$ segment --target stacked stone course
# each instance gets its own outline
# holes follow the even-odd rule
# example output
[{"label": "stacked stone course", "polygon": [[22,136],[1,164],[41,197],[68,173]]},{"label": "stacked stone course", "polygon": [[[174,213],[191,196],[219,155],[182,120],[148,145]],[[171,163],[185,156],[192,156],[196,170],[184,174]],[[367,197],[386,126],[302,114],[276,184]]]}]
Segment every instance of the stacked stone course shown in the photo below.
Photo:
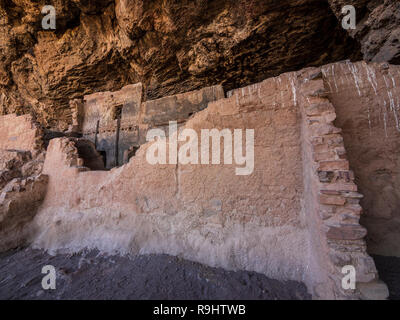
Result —
[{"label": "stacked stone course", "polygon": [[[362,212],[362,208],[359,203],[364,196],[358,192],[354,174],[350,169],[343,138],[341,134],[342,130],[334,125],[336,117],[335,109],[328,97],[328,92],[321,71],[310,69],[301,80],[302,104],[305,143],[309,145],[308,149],[311,153],[311,169],[316,206],[318,217],[321,221],[321,231],[326,242],[327,253],[326,257],[329,277],[332,282],[335,298],[357,297],[364,298],[376,298],[385,299],[389,295],[386,285],[379,281],[377,271],[373,260],[366,252],[365,238],[367,231],[359,222]],[[354,266],[356,271],[357,286],[355,291],[343,289],[341,280],[344,276],[341,269],[348,264]]]}]

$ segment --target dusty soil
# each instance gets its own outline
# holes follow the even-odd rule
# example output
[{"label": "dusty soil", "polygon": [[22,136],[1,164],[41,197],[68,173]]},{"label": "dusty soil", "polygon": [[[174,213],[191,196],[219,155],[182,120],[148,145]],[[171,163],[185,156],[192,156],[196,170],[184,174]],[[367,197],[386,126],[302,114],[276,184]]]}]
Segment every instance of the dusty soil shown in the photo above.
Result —
[{"label": "dusty soil", "polygon": [[390,295],[389,299],[394,300],[400,300],[400,258],[394,257],[377,256],[373,256],[379,273],[380,278],[386,283],[389,289]]},{"label": "dusty soil", "polygon": [[[305,286],[297,282],[281,282],[253,272],[232,272],[217,268],[212,268],[196,263],[165,255],[149,255],[132,257],[110,256],[103,255],[96,251],[84,252],[73,255],[63,255],[51,256],[42,251],[28,248],[0,254],[0,299],[139,299],[164,299],[168,300],[179,299],[230,299],[279,300],[310,299]],[[57,271],[56,289],[47,291],[42,289],[41,283],[44,276],[41,272],[44,265],[53,265]]]}]

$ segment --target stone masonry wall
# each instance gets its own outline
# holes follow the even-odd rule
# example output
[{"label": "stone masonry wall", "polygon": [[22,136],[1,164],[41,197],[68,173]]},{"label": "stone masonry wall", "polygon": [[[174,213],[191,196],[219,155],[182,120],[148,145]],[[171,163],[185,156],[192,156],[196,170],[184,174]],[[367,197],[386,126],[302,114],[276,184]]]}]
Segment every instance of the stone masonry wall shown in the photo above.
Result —
[{"label": "stone masonry wall", "polygon": [[[322,73],[319,69],[310,69],[303,73],[300,86],[301,90],[301,107],[303,114],[303,160],[305,164],[305,181],[309,194],[305,195],[311,239],[311,245],[315,254],[312,270],[315,266],[325,274],[326,279],[314,286],[314,296],[324,296],[329,292],[331,299],[342,299],[358,297],[368,299],[385,299],[389,295],[386,285],[379,281],[377,271],[373,260],[367,253],[364,238],[368,231],[359,224],[362,209],[358,202],[363,196],[358,191],[357,186],[354,182],[354,173],[350,170],[341,129],[336,127],[333,123],[336,118],[335,108],[329,100]],[[342,268],[346,266],[353,266],[356,271],[356,290],[344,290],[342,283],[343,275]]]},{"label": "stone masonry wall", "polygon": [[329,98],[335,106],[337,114],[336,125],[343,129],[343,136],[351,168],[354,172],[356,181],[360,191],[365,197],[360,200],[364,211],[360,221],[368,230],[367,242],[369,253],[392,256],[400,256],[400,110],[400,67],[386,64],[346,63],[327,65],[323,69],[325,83],[329,94]]},{"label": "stone masonry wall", "polygon": [[[346,138],[346,122],[342,122],[344,129],[343,136],[340,123],[344,109],[355,110],[364,104],[372,109],[375,105],[363,95],[358,77],[362,69],[377,72],[376,65],[353,64],[346,62],[320,68],[314,68],[286,74],[266,80],[258,84],[229,92],[228,97],[208,104],[208,108],[195,114],[180,130],[193,129],[199,135],[202,129],[255,129],[254,149],[255,159],[253,174],[246,176],[236,176],[236,165],[178,164],[152,165],[145,158],[153,143],[144,144],[128,164],[110,171],[90,171],[83,167],[74,140],[65,138],[51,140],[49,146],[43,172],[49,176],[49,187],[44,201],[31,227],[33,245],[42,248],[72,252],[85,248],[97,248],[104,251],[136,254],[165,253],[228,269],[256,271],[281,280],[291,279],[305,282],[315,298],[353,299],[387,298],[387,287],[379,280],[373,260],[369,257],[364,237],[368,231],[359,224],[362,208],[359,203],[362,196],[358,189],[357,167],[352,171],[351,139]],[[347,264],[356,268],[357,285],[355,290],[343,290],[342,285],[342,268]],[[330,71],[346,67],[351,73],[335,76]],[[167,149],[174,144],[171,137],[165,141]],[[376,99],[385,97],[376,86]],[[342,89],[333,91],[335,83],[343,83]],[[353,88],[349,88],[350,79],[354,79]],[[192,140],[191,147],[197,144]]]},{"label": "stone masonry wall", "polygon": [[251,128],[255,130],[255,163],[253,175],[245,176],[236,176],[236,165],[207,165],[183,164],[152,165],[147,162],[146,153],[152,144],[144,144],[128,164],[110,171],[82,171],[69,161],[78,157],[72,141],[65,139],[55,139],[50,142],[43,172],[50,176],[48,192],[42,207],[35,219],[34,228],[37,232],[32,240],[36,246],[52,250],[76,251],[86,247],[95,247],[108,252],[115,251],[134,254],[165,253],[232,270],[251,270],[263,273],[274,278],[286,280],[291,279],[303,281],[307,271],[308,246],[306,225],[302,208],[303,184],[300,137],[300,113],[296,106],[291,84],[291,75],[284,75],[232,93],[229,98],[210,103],[208,108],[196,114],[180,129],[191,128],[200,133],[200,129],[246,129]]},{"label": "stone masonry wall", "polygon": [[14,114],[2,116],[0,118],[0,149],[6,150],[10,150],[29,151],[34,152],[40,149],[42,145],[41,135],[41,131],[39,127],[35,123],[30,115],[18,116]]},{"label": "stone masonry wall", "polygon": [[37,213],[37,210],[45,196],[46,192],[48,177],[45,175],[40,175],[24,178],[15,178],[3,189],[0,195],[0,253],[21,246],[27,245],[27,241],[30,237],[29,233],[33,231],[28,227]]}]

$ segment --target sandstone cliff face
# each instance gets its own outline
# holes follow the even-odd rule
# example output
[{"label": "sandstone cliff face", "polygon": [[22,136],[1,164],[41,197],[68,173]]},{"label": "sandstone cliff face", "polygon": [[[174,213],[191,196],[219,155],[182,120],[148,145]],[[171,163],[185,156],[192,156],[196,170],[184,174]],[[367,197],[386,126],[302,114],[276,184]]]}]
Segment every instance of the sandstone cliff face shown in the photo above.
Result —
[{"label": "sandstone cliff face", "polygon": [[[194,114],[179,130],[179,144],[175,133],[164,139],[165,150],[176,144],[178,148],[199,148],[196,139],[187,144],[181,136],[186,129],[201,135],[203,130],[215,128],[232,132],[239,128],[246,131],[253,127],[254,149],[245,165],[251,169],[247,176],[240,176],[235,137],[235,168],[227,153],[220,151],[220,159],[228,157],[227,164],[212,165],[209,159],[198,165],[199,158],[187,162],[187,152],[179,153],[179,163],[153,164],[146,155],[154,151],[152,142],[142,145],[135,156],[124,166],[106,171],[93,143],[81,138],[51,139],[45,158],[41,154],[31,161],[30,152],[37,155],[41,148],[40,130],[30,116],[0,116],[2,132],[0,159],[4,187],[0,196],[0,251],[19,244],[30,243],[49,250],[66,250],[72,252],[89,247],[109,252],[140,253],[166,253],[226,268],[258,271],[274,278],[304,281],[315,298],[387,298],[387,287],[379,280],[373,260],[368,255],[364,239],[368,230],[368,252],[398,256],[398,208],[399,181],[396,166],[399,150],[399,66],[346,61],[284,74],[253,85],[230,91],[226,99],[221,87],[205,89],[142,103],[139,110],[160,120],[157,109],[181,109],[197,102],[204,102],[206,93],[212,93],[207,108]],[[86,98],[84,109],[93,107],[88,101],[104,102],[119,105],[131,88],[133,101],[141,101],[139,85],[126,87],[119,92],[99,94]],[[342,291],[343,265],[353,265],[357,272],[357,291]],[[93,111],[80,118],[75,114],[77,128]],[[132,101],[125,105],[121,112],[132,111]],[[107,108],[96,116],[107,116]],[[364,208],[362,226],[358,223]],[[130,118],[131,124],[137,123],[137,118]]]},{"label": "sandstone cliff face", "polygon": [[14,0],[0,0],[0,110],[3,114],[15,112],[22,113],[34,112],[42,124],[65,129],[72,119],[67,105],[69,100],[93,92],[118,89],[129,83],[143,82],[147,98],[156,98],[220,83],[227,89],[238,88],[287,71],[297,70],[305,66],[318,65],[351,57],[359,58],[356,44],[340,26],[327,1],[314,0],[278,1],[267,0],[175,1],[113,0],[91,1],[84,0],[51,1],[57,11],[57,31],[43,31],[41,27],[41,8],[50,1]]}]

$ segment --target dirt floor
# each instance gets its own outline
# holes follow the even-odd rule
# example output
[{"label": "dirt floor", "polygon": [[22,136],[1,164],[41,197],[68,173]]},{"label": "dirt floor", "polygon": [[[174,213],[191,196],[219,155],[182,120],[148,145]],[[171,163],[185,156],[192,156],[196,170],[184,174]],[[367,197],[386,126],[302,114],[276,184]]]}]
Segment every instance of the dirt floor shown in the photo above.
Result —
[{"label": "dirt floor", "polygon": [[[269,279],[263,275],[252,272],[230,272],[222,269],[206,267],[200,264],[165,255],[152,255],[132,257],[106,256],[94,251],[71,255],[63,255],[51,256],[42,251],[27,248],[0,254],[0,299],[139,299],[181,300],[192,299],[225,299],[278,300],[311,299],[303,284],[295,282],[283,282]],[[45,274],[40,273],[45,265],[53,265],[57,271],[56,290],[43,290],[41,283]]]}]

